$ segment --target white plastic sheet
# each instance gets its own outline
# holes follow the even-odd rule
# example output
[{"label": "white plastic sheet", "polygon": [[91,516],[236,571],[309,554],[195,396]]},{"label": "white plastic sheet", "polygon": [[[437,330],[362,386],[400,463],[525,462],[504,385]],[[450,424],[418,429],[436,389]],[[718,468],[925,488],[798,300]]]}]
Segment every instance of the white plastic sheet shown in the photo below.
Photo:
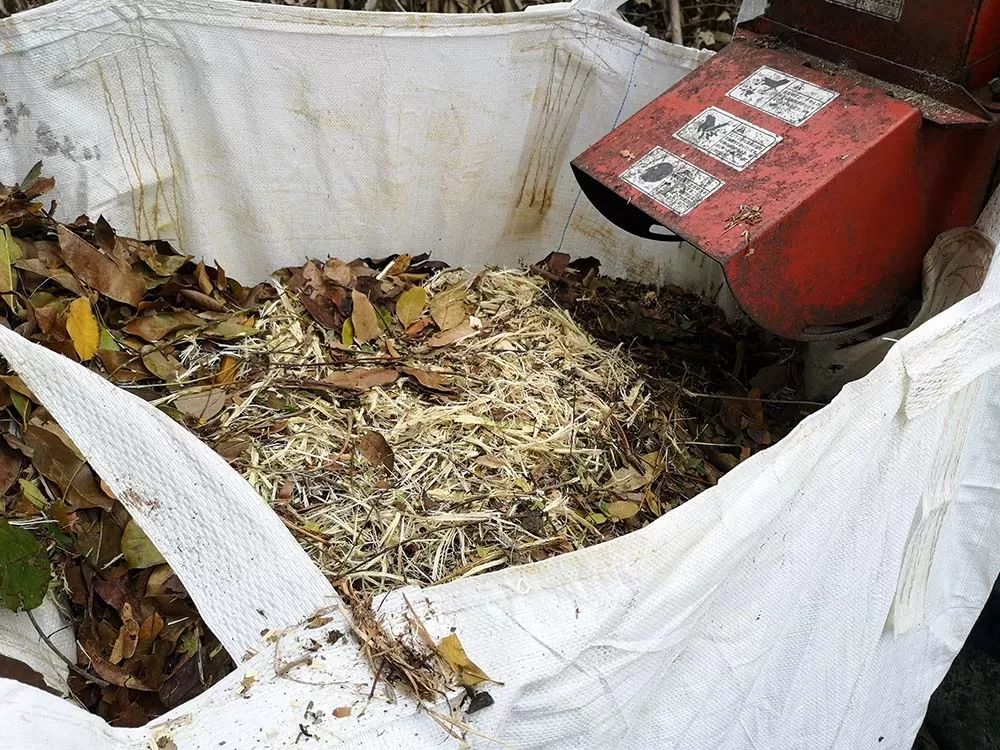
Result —
[{"label": "white plastic sheet", "polygon": [[[908,334],[875,370],[773,448],[736,467],[719,485],[629,537],[551,560],[387,598],[381,611],[400,614],[412,606],[437,638],[456,629],[472,659],[503,685],[490,688],[496,704],[469,717],[468,743],[476,747],[561,748],[910,748],[931,693],[963,642],[1000,569],[997,446],[1000,429],[1000,271],[993,271],[984,288]],[[61,3],[0,23],[0,80],[8,102],[28,109],[0,152],[0,174],[23,172],[47,149],[64,205],[102,212],[131,230],[171,237],[244,277],[326,250],[345,255],[428,249],[467,265],[533,259],[554,248],[603,255],[611,271],[709,289],[718,279],[702,261],[622,236],[582,202],[565,165],[568,158],[697,63],[697,55],[649,40],[594,1],[499,17],[416,17],[303,11],[214,0],[130,3]],[[285,675],[282,666],[303,653],[301,621],[335,601],[327,584],[244,481],[206,447],[148,406],[67,360],[0,328],[0,351],[38,395],[176,568],[210,625],[236,659],[256,650],[228,679],[145,728],[116,730],[59,697],[0,679],[0,725],[17,748],[291,748],[298,743],[393,749],[455,747],[434,717],[446,709],[368,696],[372,675],[347,638]],[[1000,200],[994,200],[980,227],[996,242],[1000,229]],[[263,626],[289,628],[276,644],[262,640]],[[300,733],[310,701],[325,717]],[[351,705],[351,716],[337,720],[330,712]]]}]

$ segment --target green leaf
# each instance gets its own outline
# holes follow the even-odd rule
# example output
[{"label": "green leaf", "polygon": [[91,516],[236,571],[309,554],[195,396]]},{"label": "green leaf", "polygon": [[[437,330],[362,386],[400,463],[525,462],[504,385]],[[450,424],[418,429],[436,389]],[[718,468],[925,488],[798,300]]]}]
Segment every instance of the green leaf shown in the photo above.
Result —
[{"label": "green leaf", "polygon": [[36,539],[26,530],[11,525],[6,521],[0,519],[0,605],[12,611],[30,610],[40,606],[48,588],[51,577],[51,568],[45,551]]},{"label": "green leaf", "polygon": [[144,569],[167,562],[141,529],[134,521],[130,520],[126,525],[122,533],[121,544],[122,552],[130,568],[137,569]]},{"label": "green leaf", "polygon": [[396,314],[404,328],[408,326],[417,320],[423,312],[427,302],[428,297],[426,289],[418,286],[414,286],[402,293],[396,301]]},{"label": "green leaf", "polygon": [[30,503],[39,509],[43,510],[48,507],[49,503],[39,488],[32,480],[20,479],[19,483],[22,494]]},{"label": "green leaf", "polygon": [[108,329],[102,327],[100,330],[99,349],[102,349],[114,351],[120,351],[121,348],[114,337]]}]

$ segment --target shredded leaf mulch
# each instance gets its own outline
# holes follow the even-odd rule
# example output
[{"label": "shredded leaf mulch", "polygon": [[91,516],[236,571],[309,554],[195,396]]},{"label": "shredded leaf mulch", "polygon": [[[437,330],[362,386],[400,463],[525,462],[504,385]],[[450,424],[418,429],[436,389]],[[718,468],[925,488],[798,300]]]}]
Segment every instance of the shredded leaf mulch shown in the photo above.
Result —
[{"label": "shredded leaf mulch", "polygon": [[[178,253],[169,244],[122,237],[101,217],[60,223],[42,197],[55,187],[38,166],[18,185],[0,188],[0,298],[6,326],[101,373],[183,423],[223,456],[257,489],[341,592],[354,613],[353,633],[381,679],[423,698],[450,686],[465,686],[473,706],[490,698],[473,688],[489,678],[464,655],[459,638],[435,644],[414,620],[409,641],[394,640],[370,606],[372,597],[405,584],[429,585],[557,555],[635,531],[703,490],[740,461],[772,443],[816,406],[793,399],[801,371],[800,351],[744,322],[727,320],[713,304],[674,288],[659,289],[601,277],[596,260],[553,253],[526,270],[491,268],[472,273],[423,256],[314,260],[275,272],[272,282],[245,287],[220,268]],[[0,600],[8,609],[32,609],[50,587],[77,630],[71,687],[77,700],[116,725],[139,725],[203,691],[234,667],[170,568],[70,440],[15,374],[0,374],[0,489],[4,506],[0,532],[16,553],[0,557]]]}]

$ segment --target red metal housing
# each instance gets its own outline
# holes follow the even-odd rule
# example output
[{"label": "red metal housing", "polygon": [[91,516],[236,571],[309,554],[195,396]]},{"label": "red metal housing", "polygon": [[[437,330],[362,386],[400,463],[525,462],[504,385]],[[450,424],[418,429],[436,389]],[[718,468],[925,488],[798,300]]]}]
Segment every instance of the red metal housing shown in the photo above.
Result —
[{"label": "red metal housing", "polygon": [[[611,220],[641,236],[662,238],[664,226],[721,263],[730,287],[744,310],[762,326],[788,338],[807,339],[865,327],[891,313],[904,295],[918,287],[923,254],[942,230],[974,221],[983,204],[1000,141],[1000,133],[983,109],[955,107],[787,47],[773,48],[772,39],[745,34],[573,161],[573,167],[587,196]],[[802,1],[822,17],[828,0]],[[968,70],[970,59],[948,61]]]}]

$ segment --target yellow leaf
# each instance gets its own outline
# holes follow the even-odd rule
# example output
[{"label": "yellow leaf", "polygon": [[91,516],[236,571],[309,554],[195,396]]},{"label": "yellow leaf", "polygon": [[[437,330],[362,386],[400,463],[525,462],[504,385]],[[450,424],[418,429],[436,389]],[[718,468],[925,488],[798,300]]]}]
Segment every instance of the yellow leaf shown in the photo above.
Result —
[{"label": "yellow leaf", "polygon": [[452,633],[440,641],[437,648],[439,655],[458,673],[463,685],[471,687],[484,681],[491,681],[489,677],[475,664],[468,657],[460,640],[456,634]]},{"label": "yellow leaf", "polygon": [[349,348],[353,345],[354,339],[354,327],[351,319],[347,319],[344,323],[341,335],[341,341],[342,345]]},{"label": "yellow leaf", "polygon": [[422,313],[427,302],[427,291],[422,287],[414,286],[400,295],[396,302],[396,313],[397,317],[404,328],[408,326],[419,318]]},{"label": "yellow leaf", "polygon": [[633,517],[638,513],[640,509],[638,504],[630,501],[625,501],[619,500],[608,504],[606,510],[607,515],[620,520],[626,520]]},{"label": "yellow leaf", "polygon": [[66,327],[76,351],[81,361],[86,361],[93,357],[97,352],[100,340],[100,330],[92,311],[90,301],[84,297],[79,297],[70,303]]},{"label": "yellow leaf", "polygon": [[381,328],[376,310],[366,295],[356,290],[352,290],[353,311],[351,318],[353,325],[354,338],[361,344],[377,338],[381,332]]}]

